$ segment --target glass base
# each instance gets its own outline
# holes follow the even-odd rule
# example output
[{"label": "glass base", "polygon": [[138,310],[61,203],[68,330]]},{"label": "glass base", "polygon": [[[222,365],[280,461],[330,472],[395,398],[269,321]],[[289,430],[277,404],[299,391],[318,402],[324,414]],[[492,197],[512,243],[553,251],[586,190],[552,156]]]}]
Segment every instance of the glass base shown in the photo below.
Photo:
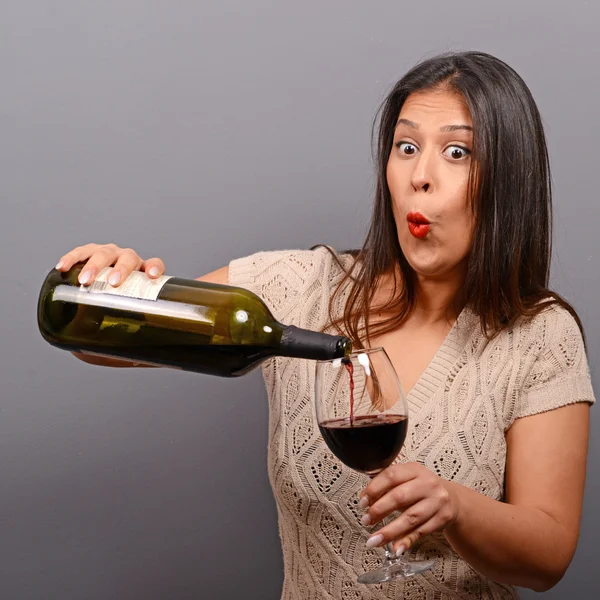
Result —
[{"label": "glass base", "polygon": [[401,557],[396,559],[388,560],[379,568],[361,575],[357,578],[358,583],[367,584],[375,584],[385,582],[397,578],[402,577],[406,578],[423,572],[433,567],[435,560],[415,561],[407,561]]}]

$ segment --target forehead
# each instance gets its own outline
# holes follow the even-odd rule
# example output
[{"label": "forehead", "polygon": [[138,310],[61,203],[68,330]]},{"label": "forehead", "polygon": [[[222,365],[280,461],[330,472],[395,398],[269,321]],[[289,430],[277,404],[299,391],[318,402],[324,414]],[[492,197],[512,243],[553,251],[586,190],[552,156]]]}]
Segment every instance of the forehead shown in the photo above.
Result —
[{"label": "forehead", "polygon": [[411,93],[405,101],[397,118],[405,118],[420,124],[431,122],[438,123],[442,125],[460,124],[473,125],[470,112],[462,95],[456,92],[443,89],[431,89]]}]

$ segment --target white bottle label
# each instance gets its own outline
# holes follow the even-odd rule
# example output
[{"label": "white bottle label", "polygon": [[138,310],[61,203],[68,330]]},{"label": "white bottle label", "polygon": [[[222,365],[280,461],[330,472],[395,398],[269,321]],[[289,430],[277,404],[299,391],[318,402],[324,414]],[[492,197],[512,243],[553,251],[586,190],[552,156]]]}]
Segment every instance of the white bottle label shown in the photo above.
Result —
[{"label": "white bottle label", "polygon": [[101,271],[93,283],[89,286],[80,286],[80,289],[92,293],[101,293],[118,296],[147,300],[156,301],[162,288],[172,276],[164,276],[154,279],[150,279],[145,273],[137,271],[132,272],[128,278],[117,287],[112,286],[108,281],[109,277],[113,270],[110,266]]}]

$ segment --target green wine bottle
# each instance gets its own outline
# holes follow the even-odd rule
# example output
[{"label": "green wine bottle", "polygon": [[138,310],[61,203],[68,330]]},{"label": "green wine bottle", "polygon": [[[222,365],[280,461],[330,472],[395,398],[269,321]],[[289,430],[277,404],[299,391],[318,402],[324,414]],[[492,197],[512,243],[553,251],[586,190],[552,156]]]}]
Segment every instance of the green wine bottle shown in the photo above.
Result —
[{"label": "green wine bottle", "polygon": [[144,273],[134,272],[119,287],[113,288],[107,281],[111,268],[104,269],[90,286],[80,286],[77,278],[84,264],[78,264],[66,273],[53,269],[43,282],[38,303],[38,326],[42,335],[50,344],[65,350],[129,360],[134,362],[226,377],[243,375],[271,356],[283,356],[318,360],[344,357],[351,352],[351,343],[348,338],[311,331],[278,323],[260,297],[246,289],[166,276],[151,280]]}]

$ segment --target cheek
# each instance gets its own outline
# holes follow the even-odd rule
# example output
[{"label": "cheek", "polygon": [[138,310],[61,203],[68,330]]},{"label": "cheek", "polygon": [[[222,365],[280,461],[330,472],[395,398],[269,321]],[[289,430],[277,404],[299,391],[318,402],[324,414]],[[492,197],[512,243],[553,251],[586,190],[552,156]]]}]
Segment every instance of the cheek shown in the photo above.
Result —
[{"label": "cheek", "polygon": [[461,182],[455,188],[452,195],[453,199],[442,210],[443,215],[442,222],[444,223],[443,232],[443,242],[451,251],[451,253],[455,259],[462,260],[470,250],[472,242],[475,225],[475,219],[470,206],[467,200],[468,186],[468,182]]},{"label": "cheek", "polygon": [[462,260],[469,252],[471,248],[474,230],[474,219],[470,209],[466,207],[453,217],[453,219],[449,220],[447,228],[445,232],[445,243],[453,250],[452,254],[456,260]]},{"label": "cheek", "polygon": [[407,183],[410,183],[410,174],[408,170],[408,164],[391,156],[386,167],[386,176],[388,187],[393,195],[400,193],[404,191]]},{"label": "cheek", "polygon": [[395,220],[398,214],[398,206],[399,198],[397,189],[396,178],[393,170],[388,163],[386,174],[386,179],[391,198],[392,205],[392,209]]},{"label": "cheek", "polygon": [[468,200],[468,177],[461,177],[449,191],[449,201],[445,208],[448,221],[453,223],[462,228],[472,228],[472,212]]},{"label": "cheek", "polygon": [[389,191],[391,196],[394,217],[397,221],[398,215],[407,208],[402,206],[403,198],[406,198],[407,193],[406,188],[406,182],[410,181],[410,177],[403,171],[402,166],[392,159],[388,162],[386,170],[386,178]]}]

